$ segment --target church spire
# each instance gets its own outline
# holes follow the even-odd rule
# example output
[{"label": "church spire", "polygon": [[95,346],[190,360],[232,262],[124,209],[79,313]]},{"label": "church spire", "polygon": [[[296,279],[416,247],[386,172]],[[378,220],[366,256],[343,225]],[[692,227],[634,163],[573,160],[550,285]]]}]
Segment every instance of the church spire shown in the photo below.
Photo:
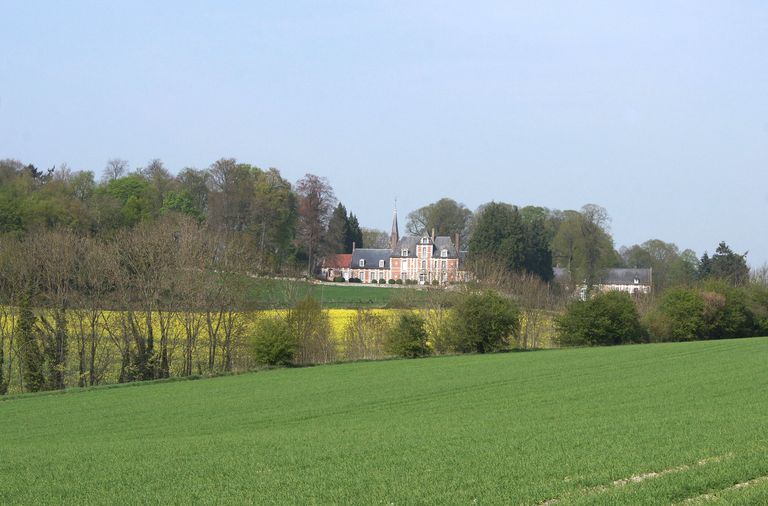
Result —
[{"label": "church spire", "polygon": [[395,205],[393,218],[392,229],[390,239],[390,250],[395,251],[397,244],[399,240],[399,233],[398,228],[397,217],[396,198],[395,201]]}]

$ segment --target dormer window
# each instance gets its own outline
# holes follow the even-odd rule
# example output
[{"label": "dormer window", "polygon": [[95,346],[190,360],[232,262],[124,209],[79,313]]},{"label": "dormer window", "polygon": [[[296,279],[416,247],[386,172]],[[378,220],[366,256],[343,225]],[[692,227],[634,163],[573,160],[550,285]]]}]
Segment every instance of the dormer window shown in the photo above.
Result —
[{"label": "dormer window", "polygon": [[448,255],[448,250],[446,249],[442,249],[441,252],[441,256],[442,258],[446,258]]},{"label": "dormer window", "polygon": [[635,277],[634,280],[634,284],[639,284],[639,278]]},{"label": "dormer window", "polygon": [[385,260],[381,259],[379,261],[379,268],[384,268],[385,266]]},{"label": "dormer window", "polygon": [[422,244],[429,244],[429,238],[427,237],[423,237],[421,241]]},{"label": "dormer window", "polygon": [[402,256],[406,257],[409,256],[409,250],[406,248],[401,250],[401,256]]},{"label": "dormer window", "polygon": [[359,267],[364,267],[365,265],[365,261],[364,259],[360,259],[359,262]]}]

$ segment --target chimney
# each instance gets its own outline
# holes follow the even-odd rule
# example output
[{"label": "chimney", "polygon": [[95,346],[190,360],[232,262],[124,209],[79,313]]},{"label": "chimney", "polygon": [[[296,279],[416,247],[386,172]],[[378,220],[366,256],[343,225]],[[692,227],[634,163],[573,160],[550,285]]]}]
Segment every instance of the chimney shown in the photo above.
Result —
[{"label": "chimney", "polygon": [[354,240],[352,243],[352,253],[354,253],[356,246],[356,244]]},{"label": "chimney", "polygon": [[459,233],[456,233],[455,236],[455,244],[457,257],[460,251],[459,238]]},{"label": "chimney", "polygon": [[431,231],[431,240],[434,244],[435,238],[435,228],[433,227]]}]

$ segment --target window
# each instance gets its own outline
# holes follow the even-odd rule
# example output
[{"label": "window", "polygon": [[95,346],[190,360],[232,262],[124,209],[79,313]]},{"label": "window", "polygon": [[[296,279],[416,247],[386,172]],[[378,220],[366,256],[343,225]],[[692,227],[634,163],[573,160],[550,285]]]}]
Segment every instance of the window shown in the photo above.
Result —
[{"label": "window", "polygon": [[401,267],[404,271],[408,269],[408,261],[406,260],[402,260]]},{"label": "window", "polygon": [[442,260],[442,269],[443,271],[447,270],[447,262],[446,260]]},{"label": "window", "polygon": [[370,277],[371,281],[373,281],[377,280],[378,274],[376,271],[372,271]]},{"label": "window", "polygon": [[380,261],[379,259],[379,268],[384,268],[385,266],[385,260],[381,259]]},{"label": "window", "polygon": [[422,238],[421,243],[424,244],[429,244],[429,238],[425,236],[425,237]]},{"label": "window", "polygon": [[401,256],[407,257],[409,254],[409,250],[406,248],[405,248],[401,250]]},{"label": "window", "polygon": [[402,280],[406,280],[407,278],[407,272],[404,271],[400,273],[400,279]]},{"label": "window", "polygon": [[422,260],[421,267],[422,269],[426,269],[426,260]]},{"label": "window", "polygon": [[364,259],[360,259],[359,262],[359,267],[364,267],[365,265],[365,261]]},{"label": "window", "polygon": [[446,258],[448,256],[448,252],[447,249],[442,249],[441,252],[441,257]]},{"label": "window", "polygon": [[633,281],[634,281],[634,284],[639,284],[639,278],[635,277]]}]

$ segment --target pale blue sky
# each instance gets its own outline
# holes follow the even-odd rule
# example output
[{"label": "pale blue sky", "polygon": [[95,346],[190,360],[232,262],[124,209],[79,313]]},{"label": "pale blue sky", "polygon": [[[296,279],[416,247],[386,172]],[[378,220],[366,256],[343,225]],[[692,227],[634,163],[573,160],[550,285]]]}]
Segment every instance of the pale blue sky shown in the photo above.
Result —
[{"label": "pale blue sky", "polygon": [[329,178],[339,199],[368,226],[388,229],[395,195],[402,214],[448,195],[472,208],[491,200],[568,209],[594,202],[608,209],[617,246],[659,238],[702,253],[724,239],[737,251],[751,250],[748,259],[753,266],[768,262],[768,5],[765,1],[557,2],[341,1],[273,2],[41,2],[0,0],[0,158],[12,157],[44,167],[66,162],[74,169],[101,171],[108,158],[125,158],[135,167],[160,157],[174,173],[185,166],[205,167],[220,157],[231,157],[263,167],[274,166],[293,182],[309,171]]}]

